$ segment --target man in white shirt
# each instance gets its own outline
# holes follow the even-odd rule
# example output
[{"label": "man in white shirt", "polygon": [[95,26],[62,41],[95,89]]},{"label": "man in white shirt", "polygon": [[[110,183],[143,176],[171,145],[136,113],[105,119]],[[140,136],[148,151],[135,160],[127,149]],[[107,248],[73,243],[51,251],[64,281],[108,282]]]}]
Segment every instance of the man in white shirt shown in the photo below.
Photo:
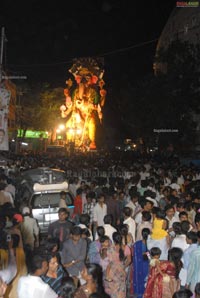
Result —
[{"label": "man in white shirt", "polygon": [[132,212],[132,217],[134,217],[135,213],[137,213],[141,208],[141,207],[138,202],[138,200],[140,196],[141,195],[137,192],[133,192],[131,191],[129,192],[130,196],[130,200],[128,204],[125,206],[131,208]]},{"label": "man in white shirt", "polygon": [[29,207],[24,207],[22,211],[24,218],[23,222],[21,224],[21,230],[23,241],[23,243],[25,246],[26,249],[26,246],[32,250],[35,248],[33,247],[38,247],[39,245],[39,227],[37,222],[36,219],[32,218],[30,215],[30,211]]},{"label": "man in white shirt", "polygon": [[100,194],[97,199],[98,201],[94,208],[94,223],[96,227],[101,226],[105,225],[104,224],[104,216],[107,215],[107,205],[103,202],[105,202],[105,196],[104,194]]},{"label": "man in white shirt", "polygon": [[112,242],[113,242],[113,236],[112,238],[113,233],[117,231],[112,225],[113,219],[113,218],[111,214],[109,214],[105,216],[104,219],[104,224],[103,226],[105,230],[105,235],[109,237]]},{"label": "man in white shirt", "polygon": [[142,221],[142,211],[146,211],[151,212],[151,211],[153,207],[153,202],[146,199],[144,199],[140,204],[142,208],[137,214],[136,213],[134,218],[136,223],[136,224],[140,224]]},{"label": "man in white shirt", "polygon": [[34,255],[30,261],[30,273],[29,275],[20,277],[17,290],[18,298],[37,298],[35,297],[42,298],[57,298],[58,296],[51,288],[51,287],[40,278],[41,275],[46,274],[46,273],[48,269],[48,264],[44,257],[38,255]]},{"label": "man in white shirt", "polygon": [[134,243],[135,241],[136,227],[135,220],[131,217],[132,213],[132,211],[129,207],[125,207],[123,210],[124,219],[123,224],[127,224],[129,228],[128,232],[132,235],[133,241]]}]

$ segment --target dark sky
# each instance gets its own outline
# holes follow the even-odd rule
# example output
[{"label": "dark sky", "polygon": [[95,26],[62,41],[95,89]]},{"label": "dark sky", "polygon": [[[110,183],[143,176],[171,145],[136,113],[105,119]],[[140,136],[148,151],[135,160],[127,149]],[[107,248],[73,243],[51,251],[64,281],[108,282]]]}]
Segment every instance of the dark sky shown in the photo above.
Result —
[{"label": "dark sky", "polygon": [[[152,73],[152,68],[156,45],[156,41],[151,42],[159,37],[168,18],[175,5],[175,1],[169,0],[99,0],[61,0],[53,1],[29,0],[23,1],[1,0],[0,25],[5,27],[7,40],[4,54],[4,63],[10,74],[27,76],[27,82],[49,82],[56,87],[65,87],[65,82],[70,76],[68,70],[72,65],[72,58],[92,56],[104,57],[105,65],[105,72],[104,79],[108,93],[105,108],[105,119],[111,122],[106,125],[113,127],[121,127],[120,116],[113,110],[120,87],[120,82],[127,78],[131,77],[132,82],[144,78],[147,74]],[[14,83],[20,84],[19,80]],[[142,45],[145,41],[148,44]]]},{"label": "dark sky", "polygon": [[151,0],[138,1],[128,0],[81,0],[50,1],[33,0],[25,1],[1,0],[0,22],[1,26],[5,26],[7,40],[4,57],[8,70],[21,74],[27,75],[30,80],[45,80],[62,84],[68,76],[68,72],[73,58],[88,56],[100,56],[105,58],[105,67],[108,77],[118,73],[130,71],[133,76],[143,75],[152,70],[152,61],[155,50],[156,42],[151,43],[137,48],[132,48],[132,46],[158,38],[174,6],[175,1]]}]

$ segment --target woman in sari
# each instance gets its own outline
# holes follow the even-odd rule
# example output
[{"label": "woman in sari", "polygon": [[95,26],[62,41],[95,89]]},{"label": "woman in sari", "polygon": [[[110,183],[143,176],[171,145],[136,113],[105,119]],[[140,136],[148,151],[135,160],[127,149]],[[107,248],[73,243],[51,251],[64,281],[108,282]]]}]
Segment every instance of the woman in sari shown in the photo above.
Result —
[{"label": "woman in sari", "polygon": [[110,295],[111,298],[126,298],[126,276],[127,278],[126,268],[130,265],[131,261],[131,253],[130,249],[127,245],[123,245],[122,242],[122,237],[120,233],[118,232],[114,232],[113,235],[113,240],[114,244],[109,248],[107,252],[107,256],[109,261],[109,263],[106,270],[105,289],[106,293]]},{"label": "woman in sari", "polygon": [[105,230],[103,226],[99,226],[97,229],[98,240],[93,241],[89,244],[88,253],[87,257],[90,264],[91,263],[100,264],[100,251],[101,247],[100,238],[105,235]]},{"label": "woman in sari", "polygon": [[[133,247],[133,238],[131,233],[129,233],[129,226],[126,224],[122,224],[119,230],[122,236],[122,241],[123,245],[127,245],[130,249],[131,253],[131,257],[133,254],[132,255]],[[131,262],[130,264],[126,269],[127,276],[126,283],[126,288],[127,286],[126,293],[126,298],[130,298],[134,297],[133,286],[133,267]]]},{"label": "woman in sari", "polygon": [[182,250],[180,248],[174,247],[169,250],[168,255],[168,261],[159,261],[155,262],[150,265],[150,271],[144,295],[144,298],[150,298],[154,297],[159,298],[171,298],[175,292],[179,290],[180,286],[179,275],[182,265],[181,258],[183,254]]},{"label": "woman in sari", "polygon": [[146,252],[147,254],[147,239],[150,234],[150,229],[146,228],[145,227],[142,231],[142,240],[136,241],[133,247],[133,284],[134,294],[137,294],[137,297],[140,298],[142,297],[145,289],[145,283],[148,275],[149,267],[149,262]]}]

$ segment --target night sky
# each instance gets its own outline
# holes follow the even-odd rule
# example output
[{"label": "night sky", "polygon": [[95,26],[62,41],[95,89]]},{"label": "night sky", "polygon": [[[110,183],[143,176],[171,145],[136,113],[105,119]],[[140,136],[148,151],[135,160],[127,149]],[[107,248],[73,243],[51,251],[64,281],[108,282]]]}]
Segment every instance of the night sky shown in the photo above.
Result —
[{"label": "night sky", "polygon": [[151,43],[137,48],[132,48],[132,46],[158,38],[174,6],[175,1],[158,1],[154,0],[146,1],[109,0],[65,1],[39,1],[35,0],[23,1],[4,0],[6,1],[1,1],[0,24],[5,27],[7,40],[4,59],[8,70],[27,74],[30,80],[47,80],[59,82],[64,82],[73,58],[88,56],[100,56],[105,58],[105,66],[107,74],[111,75],[118,70],[123,71],[130,71],[134,75],[143,75],[147,72],[151,71],[152,65],[152,60],[155,50],[156,42]]},{"label": "night sky", "polygon": [[[4,67],[11,75],[23,75],[27,76],[27,82],[50,82],[56,87],[61,87],[65,88],[65,81],[70,75],[68,71],[72,64],[72,59],[80,57],[94,56],[104,57],[105,65],[105,74],[106,88],[112,93],[115,88],[116,79],[131,76],[132,80],[136,80],[142,78],[152,72],[152,67],[156,44],[156,40],[160,35],[164,26],[166,23],[171,12],[175,6],[175,1],[151,0],[138,1],[128,0],[82,0],[60,1],[22,0],[18,1],[8,0],[1,0],[0,25],[5,27],[7,41],[4,54]],[[107,105],[113,105],[111,98]],[[149,43],[142,45],[145,42]]]}]

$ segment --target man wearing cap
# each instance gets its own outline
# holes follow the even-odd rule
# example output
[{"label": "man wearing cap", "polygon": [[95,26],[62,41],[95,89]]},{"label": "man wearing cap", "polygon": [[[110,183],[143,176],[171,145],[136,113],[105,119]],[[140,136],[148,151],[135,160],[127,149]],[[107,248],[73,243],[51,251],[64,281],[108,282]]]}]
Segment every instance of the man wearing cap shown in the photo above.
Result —
[{"label": "man wearing cap", "polygon": [[24,215],[24,220],[21,224],[21,229],[22,237],[25,248],[32,250],[35,248],[33,247],[38,247],[39,245],[39,227],[35,218],[30,217],[30,211],[29,207],[24,207],[22,211],[23,217]]}]

